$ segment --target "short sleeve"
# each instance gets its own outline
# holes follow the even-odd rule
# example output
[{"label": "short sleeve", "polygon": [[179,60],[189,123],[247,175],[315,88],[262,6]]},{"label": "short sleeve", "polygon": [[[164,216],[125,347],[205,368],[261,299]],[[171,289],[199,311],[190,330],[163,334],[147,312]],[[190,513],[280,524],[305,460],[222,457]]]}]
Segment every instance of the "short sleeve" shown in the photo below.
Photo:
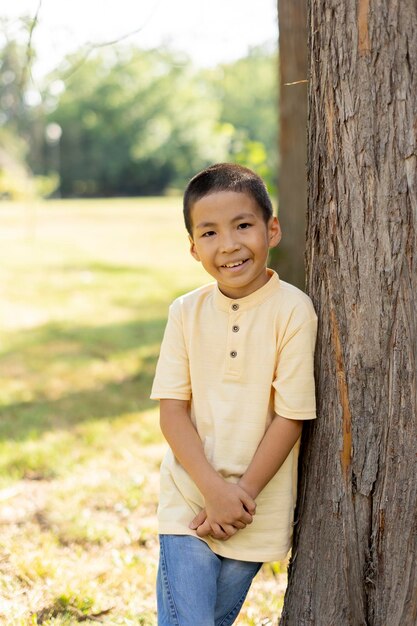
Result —
[{"label": "short sleeve", "polygon": [[293,419],[308,420],[316,418],[315,388],[314,373],[314,355],[317,330],[317,317],[310,317],[294,328],[289,325],[279,349],[277,365],[273,385],[275,392],[274,407],[275,413],[283,417]]},{"label": "short sleeve", "polygon": [[167,324],[165,330],[161,346],[150,398],[155,400],[162,399],[170,399],[189,400],[191,397],[191,388],[188,356],[184,338],[180,301],[176,299],[170,307]]}]

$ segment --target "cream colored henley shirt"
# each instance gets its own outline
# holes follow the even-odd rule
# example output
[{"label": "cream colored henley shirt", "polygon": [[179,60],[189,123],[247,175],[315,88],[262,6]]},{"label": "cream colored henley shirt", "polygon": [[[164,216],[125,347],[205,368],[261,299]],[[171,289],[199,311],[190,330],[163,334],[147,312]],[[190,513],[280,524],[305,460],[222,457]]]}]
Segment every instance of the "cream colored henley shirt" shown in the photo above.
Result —
[{"label": "cream colored henley shirt", "polygon": [[[275,413],[287,418],[307,420],[316,418],[313,364],[317,319],[310,298],[297,288],[280,280],[275,272],[270,269],[271,278],[263,287],[246,297],[234,301],[222,294],[215,283],[204,286],[177,299],[171,305],[151,395],[151,399],[177,399],[190,401],[191,418],[203,442],[207,459],[226,480],[237,482],[249,464]],[[296,499],[297,443],[280,469],[256,499],[257,510],[252,523],[225,542],[206,537],[206,541],[214,552],[224,557],[252,561],[274,561],[285,557],[291,545],[293,514]],[[204,505],[204,497],[169,449],[161,465],[161,486],[158,513],[160,534],[197,534],[187,526]]]}]

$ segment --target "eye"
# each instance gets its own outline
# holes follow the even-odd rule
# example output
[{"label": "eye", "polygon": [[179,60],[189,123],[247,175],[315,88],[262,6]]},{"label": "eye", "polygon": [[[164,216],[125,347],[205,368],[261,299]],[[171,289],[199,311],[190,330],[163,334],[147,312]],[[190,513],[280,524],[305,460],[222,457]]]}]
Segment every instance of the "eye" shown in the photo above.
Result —
[{"label": "eye", "polygon": [[238,225],[238,229],[246,229],[251,227],[252,225],[249,223],[242,223]]},{"label": "eye", "polygon": [[210,237],[214,235],[215,235],[215,231],[208,231],[204,233],[200,236],[205,237]]}]

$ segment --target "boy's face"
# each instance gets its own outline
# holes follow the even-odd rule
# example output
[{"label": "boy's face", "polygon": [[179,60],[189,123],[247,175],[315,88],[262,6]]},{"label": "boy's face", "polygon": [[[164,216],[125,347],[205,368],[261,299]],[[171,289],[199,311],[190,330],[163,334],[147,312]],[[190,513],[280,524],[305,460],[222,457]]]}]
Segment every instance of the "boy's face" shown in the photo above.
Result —
[{"label": "boy's face", "polygon": [[216,280],[221,291],[228,297],[234,299],[245,297],[263,286],[269,279],[266,267],[269,248],[276,246],[280,242],[281,234],[279,223],[276,217],[271,217],[266,225],[261,210],[254,199],[246,193],[227,191],[221,191],[205,196],[193,204],[191,211],[192,226],[191,253],[196,260],[200,261],[207,272]]}]

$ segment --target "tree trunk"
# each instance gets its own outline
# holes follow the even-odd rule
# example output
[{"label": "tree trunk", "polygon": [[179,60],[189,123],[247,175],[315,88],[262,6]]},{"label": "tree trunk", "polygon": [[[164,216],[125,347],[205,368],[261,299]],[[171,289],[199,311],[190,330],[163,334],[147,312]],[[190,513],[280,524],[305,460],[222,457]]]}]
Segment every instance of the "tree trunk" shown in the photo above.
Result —
[{"label": "tree trunk", "polygon": [[415,626],[417,622],[417,465],[416,461],[417,421],[417,7],[415,0],[316,0],[310,3],[310,52],[307,251],[307,285],[320,319],[316,360],[316,374],[319,418],[306,427],[303,436],[293,553],[281,625],[286,626]]},{"label": "tree trunk", "polygon": [[279,216],[283,233],[282,241],[279,248],[276,264],[281,278],[305,289],[304,259],[307,198],[307,173],[306,169],[307,141],[307,0],[278,0],[280,77],[280,101],[279,105],[280,119],[279,148],[280,160],[278,190],[279,206]]}]

